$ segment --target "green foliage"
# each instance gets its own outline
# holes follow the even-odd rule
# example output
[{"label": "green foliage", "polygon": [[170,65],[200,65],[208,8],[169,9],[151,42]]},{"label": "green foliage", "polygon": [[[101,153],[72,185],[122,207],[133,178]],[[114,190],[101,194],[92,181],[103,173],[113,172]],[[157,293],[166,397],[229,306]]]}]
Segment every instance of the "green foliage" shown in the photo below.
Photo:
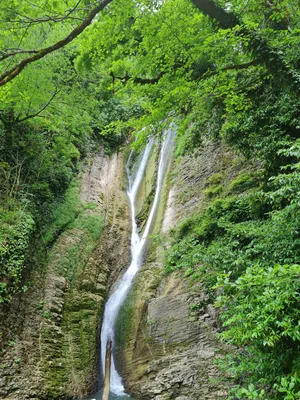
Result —
[{"label": "green foliage", "polygon": [[10,299],[12,295],[18,287],[22,277],[22,272],[24,268],[26,259],[26,254],[30,240],[30,236],[34,227],[34,221],[31,214],[24,209],[19,209],[12,211],[0,208],[0,227],[1,225],[0,235],[0,303],[4,302],[5,300]]},{"label": "green foliage", "polygon": [[179,124],[176,137],[176,146],[175,155],[178,157],[188,152],[192,153],[197,148],[201,146],[202,142],[201,127],[199,123],[195,118],[195,115],[191,112]]},{"label": "green foliage", "polygon": [[280,393],[284,393],[284,400],[291,400],[296,399],[300,397],[300,380],[296,373],[295,375],[290,375],[286,377],[282,377],[280,381],[280,384],[276,384],[275,387]]},{"label": "green foliage", "polygon": [[[254,385],[252,384],[250,384],[247,389],[245,388],[240,388],[235,391],[235,397],[233,398],[244,399],[250,399],[254,400],[261,399],[265,399],[265,392],[262,388],[262,390],[256,390]],[[229,399],[231,398],[232,400],[232,397],[229,397]]]},{"label": "green foliage", "polygon": [[231,182],[228,189],[232,192],[236,192],[243,191],[256,185],[252,176],[246,173],[244,173],[240,175],[237,178],[232,181]]},{"label": "green foliage", "polygon": [[47,228],[43,237],[44,242],[47,245],[53,242],[67,227],[73,223],[83,208],[79,198],[79,189],[77,183],[74,181],[67,190],[62,201],[53,204],[53,210],[51,216],[52,222],[49,221]]},{"label": "green foliage", "polygon": [[104,221],[102,216],[94,215],[86,212],[81,214],[78,217],[70,227],[80,229],[86,232],[86,234],[90,237],[92,241],[96,241],[99,237],[102,230]]},{"label": "green foliage", "polygon": [[299,301],[300,269],[300,265],[278,265],[266,269],[258,265],[254,265],[246,269],[242,276],[232,282],[229,277],[229,274],[220,275],[215,288],[222,289],[222,294],[218,297],[217,302],[218,308],[226,305],[226,309],[222,312],[222,318],[224,321],[224,326],[228,327],[222,334],[223,338],[240,346],[248,344],[255,340],[256,347],[262,347],[266,346],[273,347],[283,340],[294,342],[300,341],[300,331],[299,322],[300,312],[296,306]]},{"label": "green foliage", "polygon": [[[188,219],[174,232],[174,242],[166,258],[166,272],[183,269],[186,277],[192,280],[204,279],[212,299],[217,285],[222,285],[224,291],[220,295],[220,302],[226,304],[224,314],[224,339],[245,345],[244,353],[237,361],[231,360],[232,371],[245,386],[234,391],[237,398],[297,398],[299,390],[298,376],[294,374],[299,368],[297,312],[294,300],[297,296],[296,275],[300,253],[299,174],[300,145],[297,139],[300,135],[299,68],[300,64],[299,35],[300,8],[296,0],[257,1],[253,0],[232,1],[218,0],[217,4],[238,16],[242,24],[232,29],[219,29],[193,7],[190,0],[147,1],[119,0],[111,3],[94,21],[76,43],[27,67],[13,81],[0,88],[0,227],[0,302],[12,295],[20,283],[30,244],[35,236],[42,233],[44,244],[50,246],[57,236],[68,227],[83,233],[84,251],[89,252],[100,233],[103,221],[80,204],[77,187],[70,183],[78,170],[78,161],[92,150],[102,148],[111,153],[132,137],[134,131],[138,132],[135,144],[137,148],[152,134],[159,134],[172,120],[178,127],[176,156],[193,152],[204,143],[204,138],[224,141],[250,158],[258,158],[264,169],[264,184],[255,191],[259,179],[245,172],[225,187],[221,173],[207,179],[205,192],[209,206],[203,212]],[[81,20],[90,4],[86,0],[76,8],[77,1],[36,0],[34,7],[26,0],[14,1],[3,0],[0,5],[0,74],[22,59],[22,53],[6,58],[8,52],[17,49],[33,52],[60,39],[73,29],[74,21]],[[66,266],[76,265],[81,250],[73,248],[60,262]]]},{"label": "green foliage", "polygon": [[222,185],[218,185],[216,186],[210,186],[203,191],[203,192],[206,196],[210,198],[215,196],[221,193],[223,189],[223,187]]},{"label": "green foliage", "polygon": [[216,185],[217,185],[221,184],[224,179],[224,174],[219,172],[220,173],[215,173],[210,176],[206,179],[205,186]]},{"label": "green foliage", "polygon": [[[0,208],[0,264],[1,266],[0,303],[9,301],[14,293],[19,289],[23,279],[24,272],[28,265],[30,245],[32,240],[35,227],[34,222],[34,216],[24,206],[32,206],[23,201],[24,205],[22,210],[17,202],[15,205],[16,209],[10,211],[4,208]],[[40,231],[42,238],[36,241],[41,248],[51,247],[60,234],[69,229],[78,229],[84,236],[85,253],[91,252],[102,231],[103,225],[103,217],[94,213],[95,203],[89,203],[85,204],[80,201],[78,185],[74,180],[63,197],[52,205],[53,209],[49,213],[49,221],[44,227],[40,227]],[[68,256],[72,259],[71,265],[76,265],[79,259],[80,249],[75,248],[75,253]],[[25,284],[23,291],[28,290]],[[64,256],[61,261],[64,262]]]},{"label": "green foliage", "polygon": [[299,225],[300,221],[299,202],[299,139],[288,146],[285,141],[279,155],[292,162],[282,167],[282,172],[272,178],[258,191],[249,188],[249,183],[255,184],[250,175],[244,173],[230,183],[230,191],[239,192],[234,196],[222,197],[210,202],[205,210],[183,222],[173,234],[174,240],[165,260],[165,269],[167,273],[181,269],[187,278],[204,281],[212,302],[218,292],[216,306],[220,308],[220,314],[224,328],[220,335],[221,339],[243,348],[243,352],[235,355],[228,359],[223,366],[242,384],[233,389],[231,398],[248,399],[287,399],[298,398],[300,389],[298,376],[300,361],[299,345],[300,337],[299,313],[300,271],[299,263],[300,247]]},{"label": "green foliage", "polygon": [[[83,218],[80,214],[84,211],[78,197],[78,188],[71,183],[78,170],[80,159],[96,149],[103,148],[109,153],[124,143],[130,129],[123,123],[139,112],[139,105],[132,106],[114,96],[106,77],[102,76],[101,71],[78,73],[73,63],[78,53],[77,46],[69,45],[66,49],[37,62],[24,70],[17,78],[0,88],[0,212],[0,302],[10,300],[14,292],[20,288],[27,269],[41,267],[44,249],[51,246],[59,235],[80,216],[83,229],[89,230],[92,241],[101,230],[102,222],[89,216]],[[5,58],[6,54],[21,47],[30,51],[58,40],[71,30],[74,20],[66,18],[54,23],[52,17],[59,18],[77,3],[70,0],[67,4],[56,2],[36,2],[36,8],[25,2],[11,2],[3,1],[0,6],[1,25],[0,42],[1,51],[0,64],[0,73],[4,72],[13,63],[23,58],[24,54],[18,54],[11,58]],[[85,12],[81,7],[77,7],[72,15],[81,18]],[[42,18],[31,23],[31,18]],[[32,261],[36,258],[40,260],[36,263]]]}]

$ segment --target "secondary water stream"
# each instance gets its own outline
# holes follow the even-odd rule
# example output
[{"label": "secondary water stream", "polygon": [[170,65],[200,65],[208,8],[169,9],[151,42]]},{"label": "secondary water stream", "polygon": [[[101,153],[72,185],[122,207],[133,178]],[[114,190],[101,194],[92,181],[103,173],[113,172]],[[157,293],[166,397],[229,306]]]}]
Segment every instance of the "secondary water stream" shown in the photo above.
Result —
[{"label": "secondary water stream", "polygon": [[[101,357],[104,376],[105,355],[107,339],[111,339],[114,346],[114,326],[121,306],[124,301],[132,283],[134,277],[142,265],[143,259],[143,254],[148,236],[151,232],[159,202],[162,187],[165,174],[170,158],[172,151],[172,143],[174,134],[174,130],[170,128],[165,133],[160,152],[157,176],[155,197],[146,224],[145,228],[141,236],[139,235],[135,215],[135,209],[136,197],[143,178],[149,157],[155,140],[151,139],[147,145],[141,157],[134,175],[131,171],[127,163],[127,170],[129,185],[127,193],[130,202],[131,212],[132,231],[131,236],[131,263],[118,284],[116,288],[109,298],[106,304],[103,319],[101,334]],[[112,355],[111,370],[111,385],[110,389],[113,395],[117,395],[113,398],[119,399],[126,395],[122,381],[122,379],[116,370],[113,356]]]},{"label": "secondary water stream", "polygon": [[[109,400],[135,400],[131,398],[131,397],[124,393],[125,394],[121,396],[110,393],[109,396]],[[90,397],[84,400],[102,400],[103,392],[103,390],[100,390],[99,392]]]}]

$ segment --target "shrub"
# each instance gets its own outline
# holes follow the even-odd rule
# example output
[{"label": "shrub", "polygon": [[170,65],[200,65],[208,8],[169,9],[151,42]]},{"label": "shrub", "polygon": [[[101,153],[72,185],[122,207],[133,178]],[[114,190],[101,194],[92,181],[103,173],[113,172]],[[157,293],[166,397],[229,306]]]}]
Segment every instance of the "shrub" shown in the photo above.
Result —
[{"label": "shrub", "polygon": [[211,176],[206,179],[205,186],[219,185],[224,179],[224,174],[220,172],[219,173],[215,173],[211,175]]},{"label": "shrub", "polygon": [[254,186],[255,184],[254,178],[249,174],[247,173],[242,173],[230,183],[229,187],[229,191],[234,193],[244,191]]},{"label": "shrub", "polygon": [[[205,209],[185,220],[173,234],[173,242],[166,254],[165,263],[165,273],[183,269],[183,275],[192,282],[203,281],[212,301],[217,291],[219,295],[217,302],[223,324],[221,339],[240,347],[240,351],[222,361],[224,370],[229,371],[238,384],[232,391],[231,399],[281,399],[290,400],[300,398],[300,384],[299,380],[300,362],[300,313],[299,309],[300,277],[299,259],[300,255],[300,216],[299,201],[300,169],[298,160],[300,159],[300,141],[296,140],[290,149],[283,150],[286,157],[294,157],[294,164],[288,164],[258,192],[249,189],[249,175],[243,174],[233,181],[231,188],[236,194],[211,201]],[[238,193],[242,189],[248,191]]]},{"label": "shrub", "polygon": [[0,303],[1,303],[11,298],[12,294],[16,291],[20,282],[23,271],[25,267],[25,260],[30,240],[30,237],[34,227],[34,221],[32,216],[28,211],[20,209],[10,211],[2,208],[0,211],[0,225],[1,227],[0,236]]},{"label": "shrub", "polygon": [[217,185],[219,186],[210,186],[202,192],[206,195],[206,196],[210,198],[214,197],[219,194],[223,191],[223,189],[222,185]]}]

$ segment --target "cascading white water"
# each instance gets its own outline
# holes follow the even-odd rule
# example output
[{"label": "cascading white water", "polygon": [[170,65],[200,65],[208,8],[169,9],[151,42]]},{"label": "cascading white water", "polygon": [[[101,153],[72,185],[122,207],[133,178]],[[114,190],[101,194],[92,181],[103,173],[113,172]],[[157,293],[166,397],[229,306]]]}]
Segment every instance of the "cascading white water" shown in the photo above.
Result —
[{"label": "cascading white water", "polygon": [[[151,210],[143,233],[141,237],[139,236],[135,216],[135,202],[137,193],[140,186],[154,141],[152,138],[146,147],[139,164],[134,178],[130,175],[129,166],[127,169],[129,184],[129,188],[127,192],[130,201],[132,226],[131,243],[131,264],[121,279],[115,290],[109,298],[106,304],[104,314],[101,333],[101,357],[104,374],[106,344],[108,339],[111,339],[114,345],[114,327],[119,310],[126,297],[132,283],[134,277],[138,271],[142,264],[142,260],[143,252],[147,237],[149,235],[154,219],[158,204],[166,168],[169,162],[172,150],[172,142],[175,131],[171,128],[165,132],[165,136],[161,148],[159,161],[155,196]],[[112,355],[111,366],[111,380],[110,389],[112,393],[121,396],[125,393],[121,378],[115,368],[114,359]]]}]

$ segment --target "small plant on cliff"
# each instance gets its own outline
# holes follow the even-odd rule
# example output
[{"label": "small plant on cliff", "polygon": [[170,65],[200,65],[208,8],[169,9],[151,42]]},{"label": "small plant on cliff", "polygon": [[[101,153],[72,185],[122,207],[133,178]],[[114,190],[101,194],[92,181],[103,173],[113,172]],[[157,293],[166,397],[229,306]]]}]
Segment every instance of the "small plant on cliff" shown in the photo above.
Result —
[{"label": "small plant on cliff", "polygon": [[0,235],[0,288],[0,303],[9,300],[13,294],[18,289],[22,276],[23,270],[25,266],[25,260],[28,249],[31,234],[34,227],[34,221],[31,213],[26,210],[22,210],[18,209],[10,211],[2,208],[0,211],[0,224],[1,228]]}]

